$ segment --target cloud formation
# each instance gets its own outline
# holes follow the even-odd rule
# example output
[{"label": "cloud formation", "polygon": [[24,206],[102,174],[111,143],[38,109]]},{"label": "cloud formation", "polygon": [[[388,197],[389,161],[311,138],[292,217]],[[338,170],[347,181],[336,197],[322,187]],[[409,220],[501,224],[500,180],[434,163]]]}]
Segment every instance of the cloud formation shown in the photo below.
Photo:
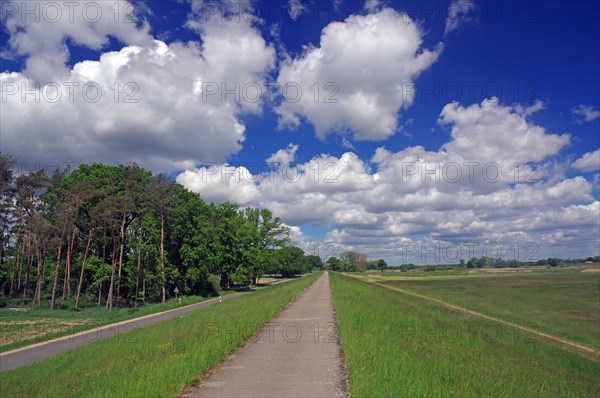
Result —
[{"label": "cloud formation", "polygon": [[[289,164],[276,169],[248,174],[249,169],[237,167],[237,184],[229,194],[236,199],[244,191],[244,205],[266,207],[274,211],[289,225],[315,225],[330,229],[321,245],[332,241],[339,250],[356,250],[367,253],[371,258],[383,257],[395,264],[409,261],[407,251],[424,244],[457,245],[472,243],[504,250],[505,259],[510,246],[516,243],[523,249],[520,259],[532,254],[535,245],[547,257],[550,253],[542,247],[557,239],[556,230],[564,236],[560,245],[553,245],[569,253],[592,250],[598,231],[599,203],[593,197],[593,183],[580,176],[569,178],[560,175],[549,160],[569,143],[569,136],[548,133],[544,128],[528,121],[524,107],[502,105],[494,98],[465,107],[452,103],[443,108],[439,120],[451,128],[451,139],[437,151],[428,151],[421,146],[408,147],[395,153],[380,146],[368,163],[350,151],[338,157],[322,154],[300,164]],[[200,182],[210,171],[215,181],[224,177],[217,167],[211,170],[201,169],[184,173],[178,181],[210,200],[227,198],[226,194],[209,184],[203,186]],[[481,143],[479,150],[463,143],[467,140]],[[292,146],[275,153],[283,155],[289,153]],[[565,242],[572,242],[572,247],[564,247]]]},{"label": "cloud formation", "polygon": [[367,15],[352,15],[343,22],[332,22],[322,30],[319,47],[309,46],[296,58],[285,60],[280,67],[277,82],[282,89],[288,92],[283,94],[286,99],[274,109],[279,115],[279,128],[297,128],[304,118],[314,126],[317,136],[322,139],[331,134],[352,135],[355,140],[383,140],[395,134],[398,128],[397,113],[411,105],[414,99],[413,80],[436,60],[442,49],[441,43],[434,51],[421,48],[423,34],[419,26],[406,15],[387,7],[379,12]]},{"label": "cloud formation", "polygon": [[449,5],[444,34],[446,35],[453,31],[457,30],[459,26],[465,23],[469,22],[473,20],[473,16],[471,14],[476,8],[475,4],[473,0],[452,0],[451,4]]},{"label": "cloud formation", "polygon": [[202,162],[222,161],[231,154],[239,151],[245,138],[245,127],[240,118],[244,113],[262,113],[262,98],[252,101],[241,101],[233,95],[223,96],[224,90],[241,89],[245,83],[264,83],[268,72],[275,67],[275,51],[248,21],[223,20],[218,16],[195,26],[203,42],[175,43],[168,44],[157,40],[138,46],[126,46],[119,51],[103,53],[98,61],[86,61],[75,64],[66,77],[53,81],[48,85],[39,85],[30,77],[28,68],[24,72],[0,73],[3,116],[0,122],[4,151],[18,155],[21,162],[43,164],[50,162],[134,162],[157,171],[191,168]]},{"label": "cloud formation", "polygon": [[600,170],[600,149],[587,153],[575,161],[572,165],[573,168],[581,171],[588,172]]},{"label": "cloud formation", "polygon": [[72,2],[11,2],[2,7],[5,18],[4,25],[9,35],[8,51],[18,56],[26,57],[24,74],[34,81],[44,83],[68,77],[70,73],[67,63],[71,55],[66,40],[76,45],[99,51],[108,45],[110,38],[115,38],[126,45],[145,45],[151,43],[150,28],[147,22],[140,19],[132,2],[124,0],[117,0],[109,2],[86,1]]},{"label": "cloud formation", "polygon": [[588,105],[581,104],[571,109],[571,113],[572,113],[574,117],[576,122],[579,123],[591,122],[599,118],[600,118],[600,111],[592,106]]}]

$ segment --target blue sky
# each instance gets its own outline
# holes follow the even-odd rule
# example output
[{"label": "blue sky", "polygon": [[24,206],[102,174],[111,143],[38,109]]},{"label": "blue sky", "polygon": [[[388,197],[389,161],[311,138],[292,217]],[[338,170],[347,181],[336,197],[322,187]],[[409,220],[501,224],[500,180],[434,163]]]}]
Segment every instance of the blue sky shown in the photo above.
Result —
[{"label": "blue sky", "polygon": [[[71,19],[64,2],[59,2],[60,16],[43,2],[2,1],[1,80],[2,88],[0,149],[15,156],[24,171],[50,164],[60,166],[84,162],[137,163],[156,172],[164,172],[211,202],[235,201],[244,206],[269,207],[291,227],[294,243],[321,255],[353,249],[392,263],[454,262],[443,248],[460,248],[466,258],[471,246],[476,256],[485,255],[490,247],[503,248],[502,257],[529,260],[551,256],[576,257],[599,254],[600,84],[600,3],[591,1],[365,1],[210,2],[198,0],[158,1],[122,1],[114,2],[77,2]],[[265,93],[277,83],[301,88],[301,100],[292,103],[275,87],[272,100]],[[206,93],[211,88],[234,87],[239,82],[240,99]],[[264,96],[253,102],[244,97],[241,87],[262,87]],[[101,87],[101,96],[94,102],[79,87]],[[521,175],[534,175],[529,181],[515,180],[517,162]],[[423,248],[437,250],[439,256],[422,256]],[[459,169],[463,176],[455,180],[448,173]],[[324,101],[331,90],[336,104]],[[481,172],[501,172],[497,179]],[[315,85],[319,88],[318,101],[314,101]],[[72,99],[67,93],[76,84]],[[513,255],[511,247],[523,248]]]}]

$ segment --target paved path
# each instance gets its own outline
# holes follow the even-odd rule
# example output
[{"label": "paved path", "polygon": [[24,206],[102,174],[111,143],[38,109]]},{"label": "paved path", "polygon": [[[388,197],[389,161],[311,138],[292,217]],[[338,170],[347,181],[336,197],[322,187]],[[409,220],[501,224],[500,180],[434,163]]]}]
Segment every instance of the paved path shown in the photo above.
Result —
[{"label": "paved path", "polygon": [[[10,351],[0,353],[0,372],[19,367],[32,362],[56,355],[56,354],[71,350],[92,342],[112,337],[144,327],[200,309],[220,302],[221,299],[217,298],[179,308],[174,309],[108,325],[47,341],[31,345]],[[221,297],[223,302],[251,292],[239,292]]]},{"label": "paved path", "polygon": [[294,302],[271,321],[239,351],[223,363],[203,381],[202,385],[183,394],[183,397],[277,397],[348,397],[346,378],[336,327],[328,276],[326,272]]}]

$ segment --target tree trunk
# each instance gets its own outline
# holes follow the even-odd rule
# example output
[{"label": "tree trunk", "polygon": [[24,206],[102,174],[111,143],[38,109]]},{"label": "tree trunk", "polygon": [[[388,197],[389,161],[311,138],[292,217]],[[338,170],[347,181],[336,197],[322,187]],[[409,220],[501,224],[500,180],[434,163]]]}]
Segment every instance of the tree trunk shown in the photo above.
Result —
[{"label": "tree trunk", "polygon": [[108,292],[106,310],[108,311],[112,311],[113,305],[113,293],[114,279],[116,268],[116,254],[117,246],[116,239],[113,235],[113,248],[111,258],[111,274],[109,288]]},{"label": "tree trunk", "polygon": [[106,258],[106,235],[104,235],[103,253],[102,256],[101,274],[98,292],[98,308],[100,307],[101,303],[102,290],[103,282],[104,270],[104,266]]},{"label": "tree trunk", "polygon": [[88,238],[84,255],[82,262],[81,270],[77,289],[76,300],[75,305],[75,309],[78,309],[79,301],[80,297],[81,289],[84,273],[86,262],[88,257],[89,251],[91,245],[92,237],[92,229],[89,230]]},{"label": "tree trunk", "polygon": [[33,299],[32,308],[35,309],[36,303],[39,307],[41,300],[41,290],[43,285],[45,272],[45,247],[41,246],[39,241],[36,235],[33,236],[35,246],[37,263],[37,276],[36,287],[34,291],[34,295]]},{"label": "tree trunk", "polygon": [[39,248],[39,244],[38,240],[36,236],[34,236],[34,241],[37,257],[37,277],[36,286],[33,299],[32,308],[35,309],[36,304],[40,303],[41,290],[41,286],[43,278],[42,257]]},{"label": "tree trunk", "polygon": [[45,274],[45,270],[46,264],[45,259],[46,249],[45,244],[41,246],[40,253],[39,261],[41,262],[41,276],[42,276],[40,281],[38,294],[37,301],[37,305],[40,306],[41,300],[41,291],[43,286]]},{"label": "tree trunk", "polygon": [[164,216],[162,212],[161,213],[161,229],[160,252],[161,273],[162,277],[162,302],[164,303],[166,302],[165,279],[165,275],[164,252]]},{"label": "tree trunk", "polygon": [[122,264],[123,254],[125,239],[125,229],[126,215],[124,211],[120,228],[120,238],[119,261],[118,273],[117,286],[117,291],[116,304],[118,308],[120,301],[120,292],[122,272]]},{"label": "tree trunk", "polygon": [[67,243],[66,264],[66,268],[63,285],[62,300],[61,305],[64,305],[65,298],[66,296],[67,301],[70,297],[70,281],[71,261],[71,257],[73,249],[75,237],[76,230],[76,226],[73,224],[73,230],[71,235],[67,237]]},{"label": "tree trunk", "polygon": [[25,278],[25,283],[23,293],[23,298],[26,298],[28,294],[29,282],[30,276],[30,272],[32,261],[33,260],[31,254],[31,232],[29,229],[27,232],[27,260]]},{"label": "tree trunk", "polygon": [[9,296],[14,296],[15,280],[16,278],[20,277],[20,250],[21,241],[20,243],[21,238],[20,229],[17,233],[17,238],[15,246],[15,260],[13,265],[13,269],[11,275],[9,294]]},{"label": "tree trunk", "polygon": [[142,226],[140,226],[138,238],[138,243],[137,264],[136,276],[135,295],[135,302],[134,307],[138,309],[138,302],[139,282],[140,268],[141,262],[141,258],[142,236],[142,230],[143,232]]},{"label": "tree trunk", "polygon": [[146,252],[143,268],[142,273],[142,295],[144,299],[144,303],[145,303],[146,293],[146,274],[147,268],[148,256]]},{"label": "tree trunk", "polygon": [[66,232],[66,224],[61,234],[60,239],[58,243],[57,255],[57,259],[54,278],[53,287],[51,297],[50,310],[55,310],[55,306],[56,292],[58,281],[60,267],[62,250],[62,241]]},{"label": "tree trunk", "polygon": [[21,267],[22,260],[25,255],[26,244],[23,240],[23,236],[21,236],[21,243],[20,245],[21,249],[21,253],[19,257],[19,262],[17,282],[16,295],[20,292],[21,288],[22,272],[22,265]]}]

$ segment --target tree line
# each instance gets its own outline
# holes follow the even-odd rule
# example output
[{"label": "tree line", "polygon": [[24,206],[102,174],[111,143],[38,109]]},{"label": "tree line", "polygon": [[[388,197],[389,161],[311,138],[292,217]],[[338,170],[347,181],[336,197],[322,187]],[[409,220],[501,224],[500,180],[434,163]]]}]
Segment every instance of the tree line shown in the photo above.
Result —
[{"label": "tree line", "polygon": [[379,270],[383,271],[389,267],[383,259],[369,261],[366,254],[350,251],[346,251],[341,253],[339,257],[333,256],[329,257],[323,265],[323,268],[334,271],[347,272],[363,272],[367,270]]},{"label": "tree line", "polygon": [[0,153],[0,291],[4,297],[20,297],[30,301],[34,308],[41,305],[42,300],[49,300],[50,309],[69,306],[78,308],[82,305],[104,305],[108,311],[114,306],[133,305],[148,301],[164,301],[172,296],[175,288],[183,295],[216,295],[218,290],[255,282],[264,274],[279,274],[289,278],[322,266],[318,256],[305,256],[302,249],[290,245],[289,230],[269,209],[241,208],[235,203],[207,204],[201,197],[169,179],[163,174],[156,175],[135,165],[82,164],[74,170],[58,170],[50,175],[43,170],[17,175],[14,169],[16,162],[10,155]]}]

